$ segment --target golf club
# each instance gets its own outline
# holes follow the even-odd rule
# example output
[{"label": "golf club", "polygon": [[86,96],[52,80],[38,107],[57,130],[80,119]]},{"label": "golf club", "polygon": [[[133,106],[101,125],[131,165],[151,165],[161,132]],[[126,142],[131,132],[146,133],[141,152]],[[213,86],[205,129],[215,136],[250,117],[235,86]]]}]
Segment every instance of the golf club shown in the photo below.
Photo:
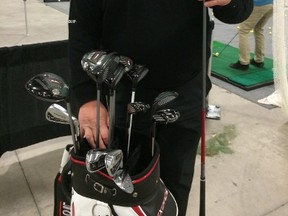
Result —
[{"label": "golf club", "polygon": [[124,65],[125,66],[125,70],[128,71],[130,71],[132,69],[133,65],[133,61],[129,58],[125,56],[120,56],[120,63]]},{"label": "golf club", "polygon": [[114,177],[116,173],[119,169],[123,167],[123,155],[122,150],[118,149],[114,150],[112,150],[108,152],[108,153],[105,157],[105,165],[107,172],[110,176]]},{"label": "golf club", "polygon": [[121,79],[125,72],[125,66],[120,63],[114,71],[110,71],[112,72],[106,76],[108,77],[105,79],[105,83],[106,83],[109,89],[109,126],[108,143],[108,147],[110,147],[112,142],[113,142],[114,133],[115,119],[115,111],[116,89],[115,91],[116,86]]},{"label": "golf club", "polygon": [[207,65],[207,13],[207,9],[204,4],[205,0],[203,2],[202,8],[203,10],[203,19],[202,40],[202,91],[202,100],[201,121],[201,159],[200,180],[200,191],[199,212],[199,216],[205,216],[206,214],[206,187],[205,166],[205,159],[206,151],[205,134],[206,106],[206,87]]},{"label": "golf club", "polygon": [[[107,76],[110,70],[111,71],[115,70],[118,64],[119,63],[114,61],[115,58],[116,53],[112,53],[106,54],[105,52],[101,51],[91,51],[93,52],[87,53],[82,57],[81,63],[82,67],[85,72],[96,82],[97,96],[96,118],[96,145],[99,145],[100,139],[100,103],[102,84],[107,77]],[[113,67],[109,65],[112,63],[114,62]]]},{"label": "golf club", "polygon": [[173,91],[167,91],[160,93],[154,100],[154,101],[152,105],[152,115],[155,114],[155,113],[158,109],[174,100],[178,97],[178,93]]},{"label": "golf club", "polygon": [[97,171],[102,169],[105,168],[105,158],[108,153],[109,152],[105,149],[101,150],[97,149],[91,149],[86,153],[86,157],[85,162],[87,171],[91,173],[97,172]]},{"label": "golf club", "polygon": [[33,96],[38,99],[45,101],[52,102],[56,102],[65,101],[66,103],[67,109],[69,116],[69,121],[73,144],[74,146],[74,151],[77,152],[80,148],[80,143],[76,143],[75,136],[74,126],[73,124],[71,108],[70,103],[70,90],[68,86],[61,77],[55,74],[46,72],[47,73],[43,73],[36,75],[29,80],[25,85],[26,90]]},{"label": "golf club", "polygon": [[[70,124],[69,115],[69,114],[66,109],[61,106],[58,104],[53,104],[48,107],[48,108],[45,115],[47,120],[54,123],[63,124]],[[74,116],[72,114],[72,119],[74,127],[75,135],[75,140],[79,147],[80,145],[80,131],[78,119]]]},{"label": "golf club", "polygon": [[[136,88],[138,83],[145,77],[149,70],[145,66],[136,64],[134,65],[133,66],[131,70],[130,70],[126,73],[131,80],[132,82],[132,90],[130,103],[134,103],[135,101]],[[131,139],[131,135],[133,120],[133,114],[130,114],[129,117],[128,135],[127,144],[127,157],[129,157],[129,152]]]},{"label": "golf club", "polygon": [[159,110],[153,115],[153,119],[158,123],[161,124],[165,124],[172,123],[176,121],[177,121],[180,116],[180,113],[177,111],[173,109],[162,109],[164,110]]},{"label": "golf club", "polygon": [[152,145],[152,156],[154,155],[155,149],[155,148],[156,128],[157,124],[167,124],[172,123],[176,121],[177,121],[180,116],[180,114],[179,112],[174,110],[175,109],[162,109],[164,110],[159,110],[153,115],[152,116],[153,121],[152,124],[152,141],[151,147]]},{"label": "golf club", "polygon": [[146,112],[150,109],[150,105],[149,104],[145,104],[142,102],[136,102],[132,103],[128,103],[127,108],[128,113],[129,115],[132,114],[136,114],[140,112]]},{"label": "golf club", "polygon": [[156,114],[156,111],[161,108],[165,105],[169,104],[170,102],[174,100],[178,97],[178,93],[173,91],[167,91],[160,93],[154,100],[154,101],[152,105],[151,111],[152,123],[152,130],[151,149],[152,149],[151,152],[152,156],[154,155],[155,145],[155,138],[156,134],[155,130],[156,126],[155,124],[157,123],[153,120],[153,115]]},{"label": "golf club", "polygon": [[141,152],[141,145],[137,145],[133,152],[132,151],[131,155],[126,162],[123,168],[119,169],[114,176],[113,179],[116,185],[125,192],[130,194],[133,193],[134,189],[134,187],[130,174],[134,169],[136,165],[139,160]]}]

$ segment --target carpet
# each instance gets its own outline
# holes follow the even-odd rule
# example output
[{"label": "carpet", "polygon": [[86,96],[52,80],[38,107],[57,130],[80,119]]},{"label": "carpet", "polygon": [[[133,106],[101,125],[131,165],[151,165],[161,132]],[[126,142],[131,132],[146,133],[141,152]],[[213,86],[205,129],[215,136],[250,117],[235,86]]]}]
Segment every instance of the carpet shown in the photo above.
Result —
[{"label": "carpet", "polygon": [[[213,41],[213,53],[211,69],[211,74],[216,77],[222,80],[231,84],[247,91],[269,85],[273,84],[273,70],[272,72],[273,64],[273,60],[265,57],[264,64],[264,68],[258,68],[252,65],[251,65],[248,71],[242,71],[234,69],[229,67],[229,64],[234,63],[238,61],[238,48],[233,47],[229,45],[225,48],[226,44],[224,44],[218,41]],[[251,58],[253,58],[253,53],[251,53]],[[217,57],[217,53],[219,54]]]}]

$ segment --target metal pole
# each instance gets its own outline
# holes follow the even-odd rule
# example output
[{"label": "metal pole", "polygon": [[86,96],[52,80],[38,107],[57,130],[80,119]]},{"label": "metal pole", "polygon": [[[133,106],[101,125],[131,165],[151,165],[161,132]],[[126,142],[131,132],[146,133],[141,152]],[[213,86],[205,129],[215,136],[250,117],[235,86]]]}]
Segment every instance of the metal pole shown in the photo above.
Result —
[{"label": "metal pole", "polygon": [[26,36],[30,35],[29,34],[28,29],[28,23],[27,14],[26,1],[28,0],[23,0],[24,4],[24,8],[25,22]]}]

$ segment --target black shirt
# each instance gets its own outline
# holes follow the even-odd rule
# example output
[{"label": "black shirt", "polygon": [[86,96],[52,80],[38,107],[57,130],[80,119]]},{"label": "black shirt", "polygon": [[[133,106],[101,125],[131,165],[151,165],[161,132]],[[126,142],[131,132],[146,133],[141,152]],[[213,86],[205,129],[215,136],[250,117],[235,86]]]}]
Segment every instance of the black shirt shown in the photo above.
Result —
[{"label": "black shirt", "polygon": [[[115,51],[121,55],[130,57],[134,63],[146,65],[149,69],[147,76],[141,81],[141,85],[146,88],[160,88],[175,87],[183,84],[202,72],[202,50],[203,2],[196,0],[80,0],[71,0],[69,19],[69,44],[72,79],[72,89],[80,104],[86,102],[95,98],[95,84],[85,73],[81,67],[80,61],[84,54],[89,51],[103,49],[107,51]],[[213,7],[214,16],[223,22],[232,24],[241,22],[249,16],[253,8],[253,0],[232,0],[230,4],[223,7]]]}]

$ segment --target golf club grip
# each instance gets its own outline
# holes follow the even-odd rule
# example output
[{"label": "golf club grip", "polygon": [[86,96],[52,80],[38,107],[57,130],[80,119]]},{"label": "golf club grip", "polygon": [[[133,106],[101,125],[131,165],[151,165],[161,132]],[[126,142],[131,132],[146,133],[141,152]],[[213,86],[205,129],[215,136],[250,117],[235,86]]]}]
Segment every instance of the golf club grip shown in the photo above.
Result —
[{"label": "golf club grip", "polygon": [[206,184],[205,177],[201,177],[200,180],[200,201],[199,212],[199,216],[205,216],[206,212],[205,213],[206,205],[206,196],[205,198],[206,190],[205,192]]}]

